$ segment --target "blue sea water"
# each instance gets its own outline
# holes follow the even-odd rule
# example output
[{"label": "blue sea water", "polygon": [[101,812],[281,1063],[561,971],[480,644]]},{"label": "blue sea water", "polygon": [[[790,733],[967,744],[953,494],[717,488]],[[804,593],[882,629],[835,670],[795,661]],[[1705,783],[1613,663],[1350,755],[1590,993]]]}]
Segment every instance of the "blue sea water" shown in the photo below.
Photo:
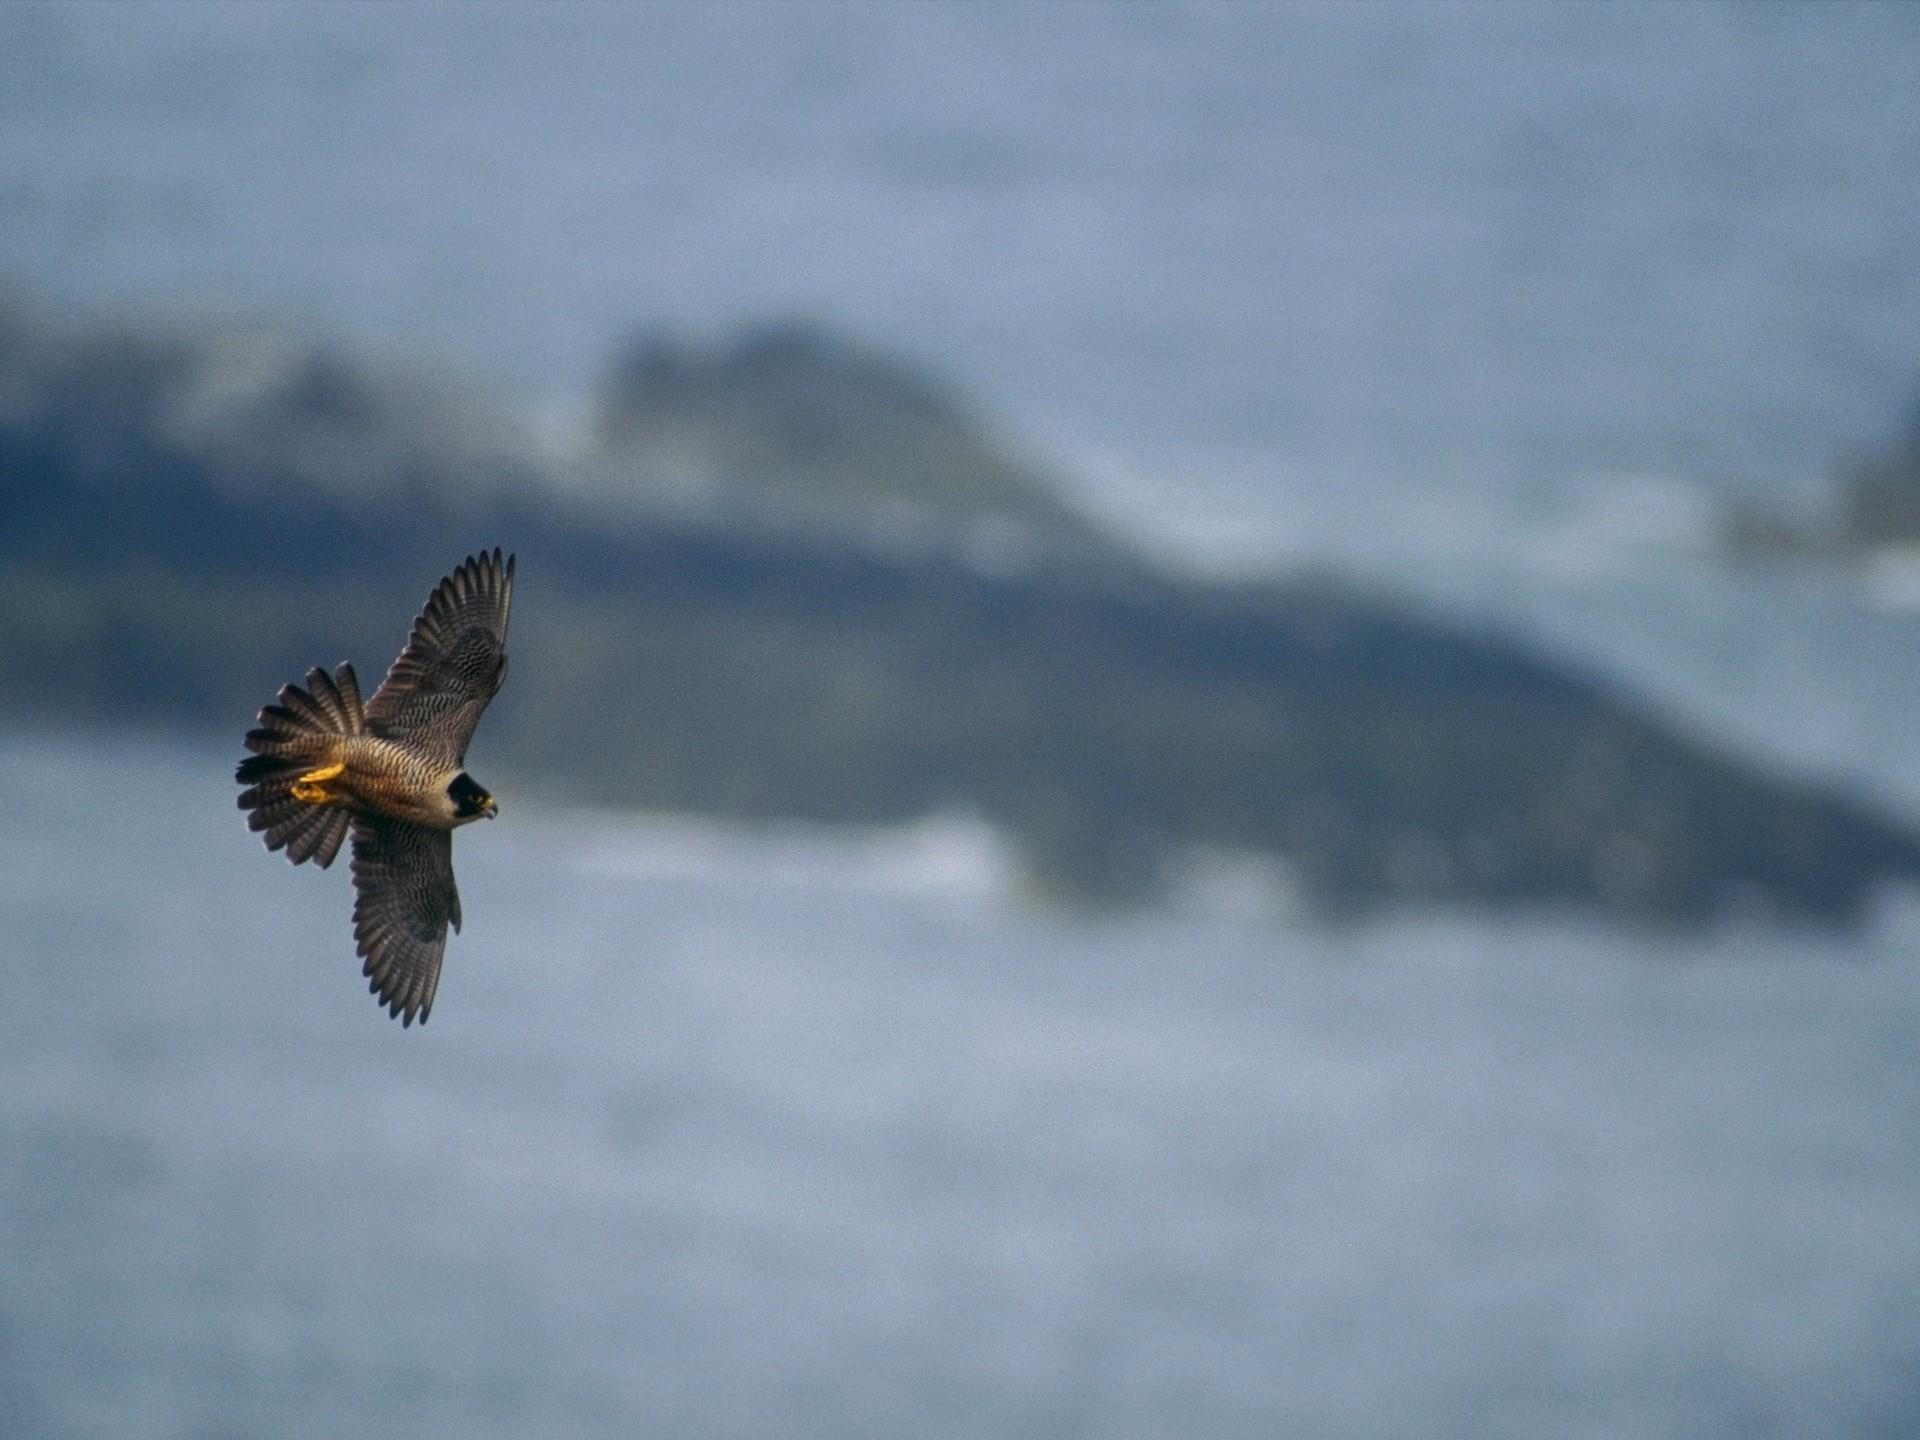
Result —
[{"label": "blue sea water", "polygon": [[[1007,898],[990,842],[940,830],[872,841],[546,812],[524,801],[458,844],[467,916],[431,1026],[403,1034],[364,996],[350,949],[347,882],[264,857],[229,802],[229,754],[202,741],[0,739],[0,1436],[1599,1436],[1902,1435],[1920,1430],[1919,916],[1901,899],[1857,937],[1742,928],[1679,940],[1543,917],[1493,922],[1422,913],[1332,934],[1214,905],[1108,922],[1030,912]],[[1333,565],[1572,657],[1708,738],[1920,818],[1916,622],[1826,577],[1733,571],[1710,554],[1715,507],[1728,496],[1808,502],[1838,463],[1900,435],[1920,381],[1920,25],[1906,6],[13,5],[0,8],[0,279],[59,304],[266,318],[469,368],[564,414],[635,324],[713,335],[772,313],[817,315],[951,374],[1096,504],[1182,557],[1228,566]]]},{"label": "blue sea water", "polygon": [[1409,916],[1338,934],[1195,910],[1097,924],[1027,911],[995,891],[992,867],[963,833],[879,843],[861,865],[842,838],[793,831],[774,844],[682,822],[557,813],[524,802],[456,844],[466,911],[430,1025],[405,1032],[371,1004],[351,955],[346,875],[291,869],[248,835],[226,792],[227,752],[173,742],[0,740],[9,801],[0,858],[0,1432],[10,1437],[418,1436],[1611,1436],[1898,1435],[1920,1428],[1920,1070],[1920,919],[1893,911],[1858,938],[1751,930],[1669,939],[1568,923]]}]

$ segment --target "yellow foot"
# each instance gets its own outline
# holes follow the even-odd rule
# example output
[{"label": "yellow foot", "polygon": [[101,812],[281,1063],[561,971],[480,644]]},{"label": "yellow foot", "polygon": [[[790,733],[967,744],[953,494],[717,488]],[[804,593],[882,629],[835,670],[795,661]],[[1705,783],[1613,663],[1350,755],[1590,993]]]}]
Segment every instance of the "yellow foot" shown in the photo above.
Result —
[{"label": "yellow foot", "polygon": [[308,772],[299,777],[291,787],[291,797],[306,803],[315,804],[327,803],[336,797],[325,787],[324,782],[339,777],[346,767],[341,762]]}]

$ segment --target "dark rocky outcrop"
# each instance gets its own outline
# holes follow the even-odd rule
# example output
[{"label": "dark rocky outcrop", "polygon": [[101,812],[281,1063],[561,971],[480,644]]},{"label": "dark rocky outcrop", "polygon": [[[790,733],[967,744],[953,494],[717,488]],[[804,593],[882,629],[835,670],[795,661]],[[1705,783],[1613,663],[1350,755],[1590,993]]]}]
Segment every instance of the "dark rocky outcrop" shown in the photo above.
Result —
[{"label": "dark rocky outcrop", "polygon": [[1748,507],[1734,510],[1726,527],[1728,545],[1735,555],[1745,558],[1805,561],[1848,566],[1884,553],[1920,550],[1920,403],[1916,403],[1905,434],[1895,445],[1841,467],[1830,505],[1813,514],[1794,514]]},{"label": "dark rocky outcrop", "polygon": [[791,321],[752,328],[729,342],[703,349],[658,333],[637,338],[616,365],[598,407],[596,435],[602,455],[628,493],[692,511],[809,527],[900,545],[964,542],[983,554],[1019,559],[1041,550],[1054,565],[1075,558],[1115,565],[1130,562],[1124,548],[1062,500],[1054,477],[1013,450],[932,378],[904,360],[865,348],[815,326]]},{"label": "dark rocky outcrop", "polygon": [[428,582],[469,549],[500,542],[522,554],[513,675],[480,739],[486,771],[582,800],[754,816],[897,822],[955,806],[979,810],[1015,840],[1040,888],[1082,900],[1150,899],[1191,849],[1263,855],[1325,911],[1356,914],[1400,901],[1580,905],[1645,919],[1680,922],[1750,903],[1834,921],[1855,917],[1880,880],[1920,874],[1920,841],[1867,809],[1718,754],[1570,668],[1322,581],[1260,586],[1211,584],[1156,569],[1071,512],[1032,470],[928,380],[826,336],[788,327],[710,353],[647,345],[614,377],[593,451],[560,468],[497,397],[370,366],[288,338],[58,323],[17,304],[0,310],[0,715],[116,719],[134,711],[237,736],[277,683],[344,654],[377,675]]}]

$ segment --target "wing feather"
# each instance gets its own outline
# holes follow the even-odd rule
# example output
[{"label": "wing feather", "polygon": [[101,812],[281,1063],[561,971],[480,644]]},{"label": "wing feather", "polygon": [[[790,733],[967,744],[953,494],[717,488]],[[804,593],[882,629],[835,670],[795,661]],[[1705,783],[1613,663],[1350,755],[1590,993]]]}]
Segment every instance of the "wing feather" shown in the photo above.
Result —
[{"label": "wing feather", "polygon": [[437,988],[449,927],[459,930],[460,906],[451,863],[451,831],[359,816],[353,821],[351,869],[356,892],[354,923],[356,943],[371,990],[404,1025],[428,1019]]},{"label": "wing feather", "polygon": [[371,733],[405,741],[452,764],[460,765],[483,710],[504,681],[507,665],[505,643],[516,560],[497,549],[468,558],[436,586],[413,626],[409,640],[364,710]]}]

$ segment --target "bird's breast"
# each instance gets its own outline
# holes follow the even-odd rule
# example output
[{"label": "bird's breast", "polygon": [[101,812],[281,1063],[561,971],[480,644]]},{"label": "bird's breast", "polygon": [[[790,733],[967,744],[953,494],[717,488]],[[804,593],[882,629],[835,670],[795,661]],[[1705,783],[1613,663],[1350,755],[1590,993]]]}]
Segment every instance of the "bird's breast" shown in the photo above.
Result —
[{"label": "bird's breast", "polygon": [[348,740],[344,774],[335,783],[352,796],[350,807],[358,812],[448,829],[454,823],[453,806],[446,790],[458,771],[399,742],[375,736],[356,736]]}]

